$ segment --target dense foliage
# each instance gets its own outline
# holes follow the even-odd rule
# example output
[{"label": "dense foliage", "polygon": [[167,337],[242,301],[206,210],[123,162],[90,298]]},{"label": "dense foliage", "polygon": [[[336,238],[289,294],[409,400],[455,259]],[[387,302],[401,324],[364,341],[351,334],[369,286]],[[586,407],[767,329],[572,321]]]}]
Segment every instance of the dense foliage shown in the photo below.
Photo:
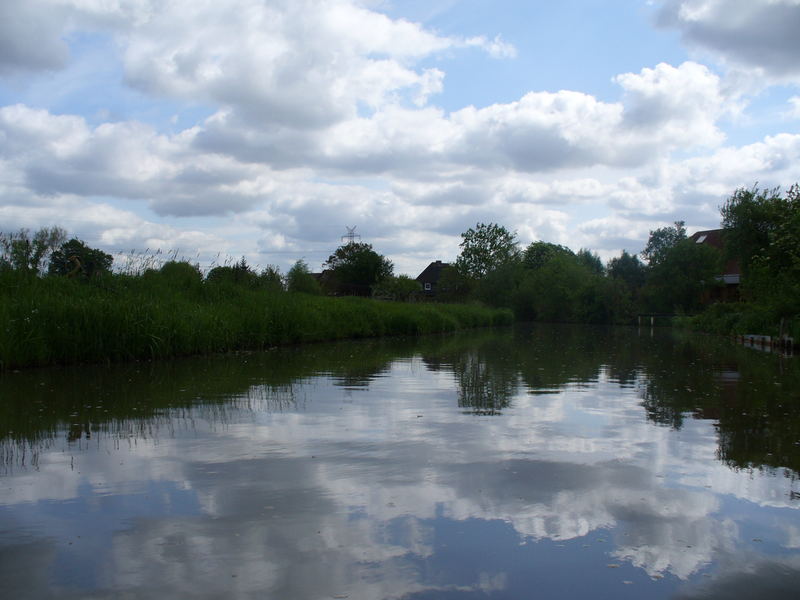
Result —
[{"label": "dense foliage", "polygon": [[[688,239],[684,222],[652,230],[641,258],[624,251],[604,265],[598,256],[585,248],[575,253],[569,248],[540,240],[520,249],[514,234],[501,225],[480,223],[462,234],[462,251],[453,269],[444,271],[439,284],[440,296],[448,301],[478,301],[490,306],[512,308],[518,319],[557,322],[610,323],[633,323],[637,315],[695,315],[694,326],[726,333],[789,334],[800,337],[800,189],[794,185],[784,196],[777,190],[737,190],[721,208],[726,251]],[[721,294],[726,261],[737,260],[742,269],[741,300]]]},{"label": "dense foliage", "polygon": [[71,277],[79,277],[90,278],[101,274],[110,272],[113,261],[113,256],[98,249],[89,248],[82,240],[74,238],[62,244],[58,249],[52,252],[49,264],[48,273],[52,275],[63,275]]},{"label": "dense foliage", "polygon": [[342,245],[335,250],[324,265],[329,271],[330,276],[328,284],[331,291],[344,295],[350,295],[371,296],[374,286],[393,275],[393,265],[388,259],[374,251],[371,244],[356,242],[351,242]]},{"label": "dense foliage", "polygon": [[[642,260],[624,251],[605,266],[596,254],[538,240],[521,249],[514,234],[501,225],[480,223],[463,234],[458,261],[442,270],[435,303],[409,305],[408,301],[424,299],[415,280],[393,274],[392,263],[367,244],[351,243],[339,247],[327,260],[329,278],[313,275],[301,259],[283,277],[274,266],[257,273],[242,259],[235,264],[215,267],[204,278],[197,266],[175,260],[135,273],[111,273],[109,255],[65,234],[59,227],[0,234],[0,367],[163,356],[263,347],[287,342],[441,331],[507,322],[512,314],[519,320],[594,323],[633,323],[638,315],[694,315],[688,321],[696,328],[719,333],[746,333],[800,337],[800,187],[794,186],[783,195],[777,190],[739,189],[721,206],[725,252],[687,238],[683,222],[651,231]],[[718,294],[725,262],[738,261],[742,272],[739,298]],[[326,294],[371,296],[395,302],[322,297]]]},{"label": "dense foliage", "polygon": [[[0,262],[0,369],[39,365],[157,358],[200,353],[261,349],[281,344],[334,339],[443,332],[472,327],[511,324],[512,312],[475,306],[434,304],[417,305],[360,298],[333,298],[321,296],[319,284],[304,262],[299,260],[286,276],[286,288],[277,268],[269,267],[257,275],[243,259],[234,264],[215,267],[204,277],[196,265],[181,261],[168,261],[159,269],[147,268],[137,273],[112,273],[106,268],[108,255],[77,240],[61,241],[47,270],[35,255],[2,253]],[[409,278],[397,278],[392,288],[399,297],[409,293]],[[69,258],[79,254],[83,259],[77,263]],[[12,241],[32,238],[15,235]]]}]

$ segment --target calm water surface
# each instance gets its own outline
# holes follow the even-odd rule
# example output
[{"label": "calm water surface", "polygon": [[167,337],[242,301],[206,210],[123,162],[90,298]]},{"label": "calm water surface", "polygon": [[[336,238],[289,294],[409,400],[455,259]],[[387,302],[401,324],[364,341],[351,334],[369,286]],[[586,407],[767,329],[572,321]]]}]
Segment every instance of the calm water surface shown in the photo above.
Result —
[{"label": "calm water surface", "polygon": [[800,590],[800,360],[782,358],[702,338],[678,337],[668,332],[563,327],[481,333],[416,340],[318,345],[254,354],[124,366],[38,370],[0,376],[0,594],[7,598],[271,598],[279,599],[670,598],[794,598]]}]

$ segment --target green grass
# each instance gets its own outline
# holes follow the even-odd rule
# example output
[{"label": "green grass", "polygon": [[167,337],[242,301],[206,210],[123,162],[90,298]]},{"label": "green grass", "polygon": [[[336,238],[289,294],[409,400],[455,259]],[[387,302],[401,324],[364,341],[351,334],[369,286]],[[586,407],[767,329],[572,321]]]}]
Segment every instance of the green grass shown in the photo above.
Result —
[{"label": "green grass", "polygon": [[231,283],[213,283],[190,279],[172,278],[153,272],[141,276],[111,275],[89,282],[57,277],[28,277],[12,272],[0,273],[0,365],[1,369],[58,364],[119,361],[268,348],[277,345],[338,339],[436,333],[476,327],[511,324],[513,318],[510,311],[463,305],[391,303],[362,298],[335,298],[252,289]]}]

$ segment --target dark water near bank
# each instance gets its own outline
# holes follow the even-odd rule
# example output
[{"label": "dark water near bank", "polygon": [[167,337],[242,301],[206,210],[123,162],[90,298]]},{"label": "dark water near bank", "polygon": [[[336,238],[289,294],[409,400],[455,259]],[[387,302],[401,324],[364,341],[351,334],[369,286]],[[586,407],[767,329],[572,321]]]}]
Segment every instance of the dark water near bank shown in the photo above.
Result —
[{"label": "dark water near bank", "polygon": [[800,359],[784,359],[705,338],[680,337],[664,331],[562,328],[490,332],[415,340],[316,345],[255,354],[108,367],[39,370],[0,375],[0,595],[9,598],[200,598],[350,599],[605,598],[792,598],[800,591]]}]

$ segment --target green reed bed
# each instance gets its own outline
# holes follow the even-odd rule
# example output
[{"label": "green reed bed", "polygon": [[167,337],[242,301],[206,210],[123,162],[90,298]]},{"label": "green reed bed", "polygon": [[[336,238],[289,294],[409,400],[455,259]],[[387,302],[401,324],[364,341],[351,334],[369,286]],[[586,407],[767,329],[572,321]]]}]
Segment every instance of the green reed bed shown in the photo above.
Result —
[{"label": "green reed bed", "polygon": [[30,277],[11,272],[0,274],[0,368],[88,362],[120,361],[241,350],[255,350],[282,344],[350,338],[435,333],[475,327],[511,324],[512,313],[475,306],[384,302],[361,298],[335,298],[253,289],[230,283],[214,283],[196,280],[173,280],[154,274],[150,276],[112,275],[90,281],[73,280],[62,277]]}]

